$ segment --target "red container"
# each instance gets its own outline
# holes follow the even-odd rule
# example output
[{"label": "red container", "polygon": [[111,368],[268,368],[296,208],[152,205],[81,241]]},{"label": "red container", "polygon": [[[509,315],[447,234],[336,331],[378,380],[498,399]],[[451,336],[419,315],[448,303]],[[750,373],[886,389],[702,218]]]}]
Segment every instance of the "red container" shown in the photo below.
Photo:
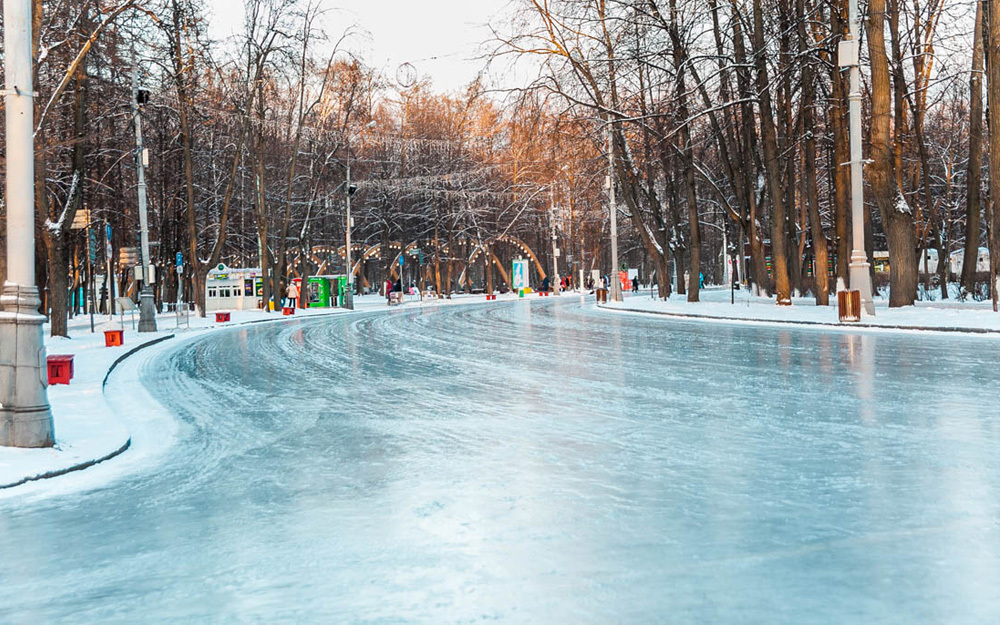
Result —
[{"label": "red container", "polygon": [[216,312],[215,314],[217,323],[229,322],[231,318],[231,312]]},{"label": "red container", "polygon": [[294,315],[295,313],[295,309],[291,307],[284,307],[283,310],[283,315],[286,316]]},{"label": "red container", "polygon": [[65,384],[69,385],[74,373],[73,364],[73,355],[49,355],[47,358],[48,385]]},{"label": "red container", "polygon": [[123,346],[123,330],[109,330],[104,332],[105,336],[106,347]]}]

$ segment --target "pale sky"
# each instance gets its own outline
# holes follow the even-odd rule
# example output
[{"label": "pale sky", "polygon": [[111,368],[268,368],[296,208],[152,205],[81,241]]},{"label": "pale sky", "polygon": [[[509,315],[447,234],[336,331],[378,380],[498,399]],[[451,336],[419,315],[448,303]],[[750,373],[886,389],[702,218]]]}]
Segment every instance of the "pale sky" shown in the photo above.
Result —
[{"label": "pale sky", "polygon": [[[327,30],[333,38],[350,26],[358,25],[360,34],[349,47],[369,64],[393,79],[399,65],[407,61],[414,66],[421,77],[429,74],[437,90],[446,91],[460,90],[476,77],[485,62],[474,58],[481,53],[480,44],[491,36],[486,24],[494,17],[503,13],[510,0],[322,0],[323,8],[328,9]],[[209,10],[213,37],[224,40],[243,26],[243,0],[206,0],[205,5]]]}]

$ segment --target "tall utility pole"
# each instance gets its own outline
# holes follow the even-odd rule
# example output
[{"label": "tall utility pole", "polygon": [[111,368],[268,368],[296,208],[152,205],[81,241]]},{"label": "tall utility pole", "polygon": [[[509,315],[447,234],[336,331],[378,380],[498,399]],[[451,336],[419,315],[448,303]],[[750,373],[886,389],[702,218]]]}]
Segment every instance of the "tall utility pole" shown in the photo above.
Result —
[{"label": "tall utility pole", "polygon": [[865,247],[864,223],[862,127],[861,121],[862,107],[860,60],[860,20],[858,0],[849,0],[849,38],[841,42],[839,52],[840,66],[849,68],[850,91],[849,97],[852,209],[852,252],[849,267],[850,289],[859,291],[863,313],[874,317],[875,311],[870,274],[870,266]]},{"label": "tall utility pole", "polygon": [[151,284],[147,205],[147,193],[144,170],[146,153],[144,147],[141,128],[140,99],[141,98],[138,80],[138,62],[134,57],[133,62],[133,96],[132,100],[136,147],[137,184],[138,190],[141,256],[142,268],[142,285],[140,295],[140,316],[138,332],[156,332],[154,299]]},{"label": "tall utility pole", "polygon": [[[347,291],[344,302],[345,308],[350,310],[354,309],[353,297],[354,293],[354,275],[352,257],[352,247],[351,234],[353,223],[351,208],[351,198],[356,189],[351,183],[351,156],[350,135],[346,139],[347,146],[346,167],[346,177],[344,185],[346,200],[346,227],[345,232],[347,276]],[[364,129],[370,129],[376,127],[376,120],[370,120]]]},{"label": "tall utility pole", "polygon": [[351,199],[353,194],[351,178],[350,147],[348,143],[345,187],[346,217],[346,231],[345,229],[346,250],[347,290],[345,294],[344,304],[346,309],[354,310],[353,295],[353,275],[352,250],[352,243],[351,236],[352,226]]},{"label": "tall utility pole", "polygon": [[4,29],[6,150],[7,276],[0,297],[0,445],[19,447],[51,447],[54,443],[53,419],[47,398],[45,352],[41,329],[46,318],[37,311],[41,303],[35,282],[33,97],[31,41],[31,0],[4,0]]},{"label": "tall utility pole", "polygon": [[559,250],[557,244],[556,217],[556,208],[554,200],[554,190],[550,190],[550,215],[551,231],[552,253],[552,281],[550,281],[550,288],[554,291],[557,296],[561,295],[561,290],[560,277],[558,273],[558,260]]},{"label": "tall utility pole", "polygon": [[609,297],[610,301],[622,301],[621,285],[618,275],[619,268],[618,247],[617,208],[615,189],[613,119],[610,112],[608,116],[607,132],[608,172],[607,181],[609,204],[611,239],[612,270],[610,276],[610,292]]}]

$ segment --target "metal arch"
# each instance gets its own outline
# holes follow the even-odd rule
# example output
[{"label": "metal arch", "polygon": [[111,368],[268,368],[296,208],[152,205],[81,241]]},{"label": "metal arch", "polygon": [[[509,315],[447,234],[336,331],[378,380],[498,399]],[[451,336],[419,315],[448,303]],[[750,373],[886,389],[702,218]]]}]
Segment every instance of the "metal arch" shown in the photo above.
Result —
[{"label": "metal arch", "polygon": [[[458,283],[461,284],[466,281],[468,271],[480,254],[485,254],[489,252],[485,244],[481,241],[477,241],[474,248],[467,261],[459,277]],[[489,263],[491,259],[487,258],[486,262]]]},{"label": "metal arch", "polygon": [[547,277],[547,273],[535,254],[528,245],[521,240],[511,235],[503,235],[495,238],[493,241],[502,241],[517,247],[527,254],[534,263],[541,280],[543,280]]},{"label": "metal arch", "polygon": [[[479,241],[470,256],[467,265],[460,278],[460,283],[465,278],[465,274],[468,268],[473,264],[480,254],[488,254],[487,263],[494,262],[500,267],[499,261],[492,251],[494,245],[498,242],[502,242],[516,247],[523,251],[533,261],[538,272],[541,280],[545,279],[547,275],[544,268],[531,248],[521,240],[510,235],[503,235],[490,240],[486,242]],[[501,266],[501,274],[504,270]],[[506,277],[503,281],[507,282]]]},{"label": "metal arch", "polygon": [[[346,245],[340,245],[336,250],[336,254],[343,258],[346,258]],[[365,251],[365,243],[353,243],[352,246],[352,251]]]}]

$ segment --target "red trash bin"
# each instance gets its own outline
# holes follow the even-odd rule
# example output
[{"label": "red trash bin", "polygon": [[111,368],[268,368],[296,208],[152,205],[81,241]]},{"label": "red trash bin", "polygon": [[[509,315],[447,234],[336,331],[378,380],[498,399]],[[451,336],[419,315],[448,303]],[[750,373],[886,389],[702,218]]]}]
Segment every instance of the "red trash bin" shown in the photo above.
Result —
[{"label": "red trash bin", "polygon": [[73,355],[49,355],[47,358],[48,385],[65,384],[69,385],[74,373],[73,364]]}]

